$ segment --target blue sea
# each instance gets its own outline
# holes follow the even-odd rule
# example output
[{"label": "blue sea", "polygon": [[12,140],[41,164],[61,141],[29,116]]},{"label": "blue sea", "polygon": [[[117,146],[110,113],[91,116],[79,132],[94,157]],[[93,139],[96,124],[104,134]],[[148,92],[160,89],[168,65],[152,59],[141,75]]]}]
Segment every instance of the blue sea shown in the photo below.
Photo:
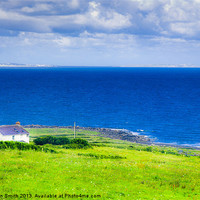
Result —
[{"label": "blue sea", "polygon": [[95,68],[87,67],[71,67],[62,68],[57,67],[53,68],[0,68],[0,124],[13,124],[18,120],[24,125],[32,124],[49,125],[73,125],[74,121],[79,126],[127,129],[131,131],[151,137],[157,142],[200,146],[200,68],[126,68],[104,67]]}]

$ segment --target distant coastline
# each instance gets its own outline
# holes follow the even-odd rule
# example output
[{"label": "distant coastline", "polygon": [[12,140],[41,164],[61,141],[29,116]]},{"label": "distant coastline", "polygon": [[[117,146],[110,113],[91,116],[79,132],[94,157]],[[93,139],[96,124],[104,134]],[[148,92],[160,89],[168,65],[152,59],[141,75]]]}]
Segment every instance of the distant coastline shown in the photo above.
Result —
[{"label": "distant coastline", "polygon": [[[77,130],[85,130],[99,132],[103,137],[107,137],[112,139],[116,139],[123,140],[135,143],[150,145],[164,146],[182,148],[191,148],[193,149],[200,150],[200,147],[195,146],[183,145],[168,143],[156,142],[152,139],[145,135],[141,135],[138,133],[130,131],[126,129],[121,129],[107,128],[103,128],[85,127],[81,127],[77,126],[76,129]],[[74,127],[72,126],[58,126],[40,125],[23,125],[23,128],[61,128],[72,129],[73,131]]]},{"label": "distant coastline", "polygon": [[33,68],[48,67],[57,67],[53,65],[49,65],[37,64],[33,65],[35,64],[20,64],[12,63],[9,63],[5,64],[0,64],[0,68]]}]

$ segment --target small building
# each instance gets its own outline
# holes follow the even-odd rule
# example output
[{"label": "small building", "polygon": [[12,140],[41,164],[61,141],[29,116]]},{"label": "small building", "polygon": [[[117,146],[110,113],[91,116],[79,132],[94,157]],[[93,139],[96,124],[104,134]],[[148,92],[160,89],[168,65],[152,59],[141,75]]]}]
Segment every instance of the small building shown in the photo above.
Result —
[{"label": "small building", "polygon": [[0,126],[0,141],[15,141],[29,143],[29,132],[27,132],[22,126],[21,127],[19,122],[18,122],[14,125],[4,125]]}]

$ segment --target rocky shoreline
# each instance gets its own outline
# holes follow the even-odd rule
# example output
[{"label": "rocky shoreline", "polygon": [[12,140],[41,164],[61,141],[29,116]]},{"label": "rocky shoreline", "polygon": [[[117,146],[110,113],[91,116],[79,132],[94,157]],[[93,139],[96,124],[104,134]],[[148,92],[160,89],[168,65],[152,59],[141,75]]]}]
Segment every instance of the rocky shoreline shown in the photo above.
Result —
[{"label": "rocky shoreline", "polygon": [[[108,137],[113,139],[117,139],[124,140],[137,143],[146,144],[152,144],[152,143],[151,139],[146,136],[140,135],[138,135],[133,132],[129,131],[125,129],[120,129],[104,128],[100,128],[84,127],[80,127],[78,126],[77,125],[76,130],[85,130],[98,132],[104,137]],[[38,125],[25,125],[22,127],[27,128],[63,128],[72,129],[72,131],[74,127],[70,126],[56,126]]]}]

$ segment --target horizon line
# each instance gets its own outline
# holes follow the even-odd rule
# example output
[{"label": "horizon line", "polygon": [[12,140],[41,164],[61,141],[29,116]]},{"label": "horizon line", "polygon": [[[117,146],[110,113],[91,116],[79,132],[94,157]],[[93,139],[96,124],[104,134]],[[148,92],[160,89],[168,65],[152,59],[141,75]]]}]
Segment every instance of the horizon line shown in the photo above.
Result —
[{"label": "horizon line", "polygon": [[87,67],[96,68],[105,67],[126,68],[141,68],[139,67],[148,68],[200,68],[200,64],[199,66],[195,65],[179,64],[150,64],[144,65],[146,64],[130,65],[118,65],[120,66],[114,65],[80,65],[67,65],[43,64],[26,64],[8,63],[0,63],[0,68],[61,68],[78,67],[76,68],[83,67]]}]

